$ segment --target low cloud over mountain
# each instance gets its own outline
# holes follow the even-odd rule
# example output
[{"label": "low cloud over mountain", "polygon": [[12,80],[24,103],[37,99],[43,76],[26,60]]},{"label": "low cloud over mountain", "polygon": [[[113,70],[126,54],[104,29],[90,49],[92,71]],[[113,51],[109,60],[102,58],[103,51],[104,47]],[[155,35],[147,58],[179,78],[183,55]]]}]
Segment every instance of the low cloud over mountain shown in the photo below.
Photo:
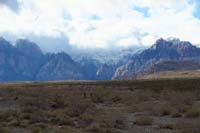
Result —
[{"label": "low cloud over mountain", "polygon": [[200,59],[200,48],[197,47],[186,41],[181,41],[178,39],[160,39],[156,41],[157,42],[148,49],[136,52],[136,54],[134,50],[119,52],[124,56],[117,56],[121,58],[111,61],[104,61],[94,56],[82,55],[75,58],[72,58],[69,54],[64,52],[54,53],[44,53],[36,43],[30,41],[25,39],[21,39],[17,40],[15,45],[13,45],[9,42],[3,38],[0,38],[0,82],[19,81],[32,81],[63,80],[100,80],[123,79],[132,79],[140,77],[152,73],[165,71],[172,70],[194,70],[199,69]]}]

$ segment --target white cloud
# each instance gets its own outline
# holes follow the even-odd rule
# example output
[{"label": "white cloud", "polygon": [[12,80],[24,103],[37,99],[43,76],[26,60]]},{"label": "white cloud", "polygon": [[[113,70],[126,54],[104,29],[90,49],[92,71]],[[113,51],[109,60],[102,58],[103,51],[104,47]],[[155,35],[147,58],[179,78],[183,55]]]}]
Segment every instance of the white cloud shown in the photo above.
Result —
[{"label": "white cloud", "polygon": [[[113,45],[126,47],[141,44],[146,46],[151,44],[159,37],[166,37],[173,36],[181,38],[183,40],[188,40],[195,44],[200,42],[199,36],[200,34],[200,20],[194,17],[193,14],[196,9],[195,0],[42,0],[20,0],[21,5],[19,13],[15,13],[4,7],[0,7],[0,32],[10,32],[20,37],[30,33],[43,36],[56,37],[63,36],[63,34],[68,37],[71,44],[81,47],[98,47],[102,48],[113,47]],[[148,17],[145,15],[148,11]],[[97,19],[91,19],[95,16]]]},{"label": "white cloud", "polygon": [[19,8],[19,1],[17,0],[0,0],[0,6],[4,6],[14,11],[14,12],[18,12]]},{"label": "white cloud", "polygon": [[156,37],[152,35],[146,35],[148,36],[144,36],[142,39],[143,45],[145,46],[149,46],[149,44],[153,44],[157,38],[158,37]]},{"label": "white cloud", "polygon": [[138,42],[137,38],[133,37],[127,37],[129,38],[124,38],[120,39],[117,43],[118,46],[127,48],[128,47],[132,46],[133,45],[138,45]]}]

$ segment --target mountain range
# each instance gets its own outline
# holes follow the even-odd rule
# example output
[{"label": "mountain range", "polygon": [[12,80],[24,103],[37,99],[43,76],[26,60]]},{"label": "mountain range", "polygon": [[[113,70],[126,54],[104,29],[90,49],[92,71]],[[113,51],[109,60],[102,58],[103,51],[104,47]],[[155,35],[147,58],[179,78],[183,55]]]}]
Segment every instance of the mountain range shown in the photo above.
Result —
[{"label": "mountain range", "polygon": [[[183,70],[192,69],[192,65],[196,70],[199,65],[195,65],[193,64],[198,64],[200,60],[200,48],[197,47],[191,44],[190,42],[186,41],[179,41],[181,40],[175,38],[166,40],[162,38],[160,38],[149,48],[141,52],[136,54],[124,65],[118,68],[117,69],[114,76],[113,75],[113,79],[131,79],[135,78],[139,76],[142,76],[146,74],[155,72],[159,71],[163,71],[172,70],[176,67],[176,70]],[[185,65],[180,65],[180,64],[184,64]]]},{"label": "mountain range", "polygon": [[0,82],[19,81],[37,81],[60,80],[107,80],[111,79],[115,69],[120,65],[120,61],[107,64],[101,62],[92,58],[82,58],[79,60],[75,60],[68,54],[64,52],[54,53],[45,53],[40,49],[38,45],[30,41],[25,39],[21,39],[17,40],[15,45],[13,45],[8,41],[3,38],[0,38]]},{"label": "mountain range", "polygon": [[135,52],[136,50],[123,51],[125,52],[120,54],[119,59],[112,62],[103,62],[96,59],[91,56],[86,58],[82,56],[77,59],[73,58],[65,52],[55,53],[44,53],[37,44],[25,39],[21,39],[17,40],[15,45],[13,45],[8,41],[1,37],[0,40],[0,82],[23,81],[38,81],[61,80],[116,80],[133,79],[154,73],[159,72],[173,70],[196,70],[200,68],[200,48],[193,45],[187,41],[181,41],[178,39],[164,39],[160,38],[149,48]]}]

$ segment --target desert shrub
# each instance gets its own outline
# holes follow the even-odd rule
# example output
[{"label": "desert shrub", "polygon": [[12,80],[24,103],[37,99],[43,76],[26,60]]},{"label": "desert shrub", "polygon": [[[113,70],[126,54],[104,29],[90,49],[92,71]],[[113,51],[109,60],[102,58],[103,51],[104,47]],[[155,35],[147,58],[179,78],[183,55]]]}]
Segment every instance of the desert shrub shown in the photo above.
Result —
[{"label": "desert shrub", "polygon": [[104,100],[104,96],[96,95],[92,95],[91,98],[94,103],[104,103],[105,99]]},{"label": "desert shrub", "polygon": [[113,128],[100,128],[100,130],[96,133],[121,133],[119,131]]},{"label": "desert shrub", "polygon": [[195,99],[195,97],[192,92],[182,91],[169,91],[165,94],[163,94],[165,98],[166,101],[170,101],[168,102],[175,105],[183,105],[188,106],[192,105]]},{"label": "desert shrub", "polygon": [[190,106],[189,106],[182,104],[177,104],[172,106],[174,106],[175,109],[176,107],[176,110],[180,113],[184,113],[190,108],[192,107]]},{"label": "desert shrub", "polygon": [[128,108],[131,109],[132,107],[132,112],[149,112],[151,115],[162,116],[170,115],[172,111],[176,110],[171,106],[165,102],[156,100],[157,101],[153,100],[149,100],[149,101],[142,102],[142,103],[131,106]]},{"label": "desert shrub", "polygon": [[58,94],[58,93],[54,95],[53,95],[51,103],[51,107],[56,109],[59,108],[64,108],[66,105],[65,100],[66,102],[66,99],[64,95],[62,94]]},{"label": "desert shrub", "polygon": [[126,116],[125,118],[124,114],[117,112],[104,112],[104,113],[98,116],[95,117],[97,117],[96,119],[98,120],[96,120],[99,124],[101,128],[107,128],[105,129],[110,128],[125,129],[126,129],[126,124],[127,126],[126,120]]},{"label": "desert shrub", "polygon": [[176,112],[172,112],[171,116],[172,114],[172,118],[175,118],[182,117],[182,114],[180,112],[174,111]]},{"label": "desert shrub", "polygon": [[114,128],[121,129],[126,129],[127,125],[126,127],[126,123],[124,119],[117,119],[116,121],[115,119]]},{"label": "desert shrub", "polygon": [[80,117],[80,118],[86,125],[87,126],[91,124],[95,121],[95,116],[91,114],[86,112],[87,113],[82,114]]},{"label": "desert shrub", "polygon": [[54,110],[51,112],[49,112],[49,114],[50,122],[55,125],[65,125],[74,126],[74,124],[72,118],[71,118],[67,115],[66,114],[65,110],[61,110],[57,109],[59,110]]},{"label": "desert shrub", "polygon": [[30,126],[29,124],[29,120],[24,120],[20,119],[20,127],[26,129]]},{"label": "desert shrub", "polygon": [[139,108],[137,104],[133,104],[129,105],[126,109],[129,113],[132,113],[139,112]]},{"label": "desert shrub", "polygon": [[162,116],[166,116],[171,114],[175,109],[169,104],[164,102],[164,103],[160,101],[156,101],[158,102],[153,102],[155,103],[150,104],[151,108],[151,110],[150,110],[153,115]]},{"label": "desert shrub", "polygon": [[118,103],[127,104],[128,105],[133,104],[134,101],[132,99],[132,94],[133,92],[126,90],[127,91],[121,90],[116,90],[115,92],[111,92],[108,97],[109,101],[112,103]]},{"label": "desert shrub", "polygon": [[87,131],[95,132],[99,132],[100,131],[100,127],[99,123],[95,122],[93,123],[87,127]]},{"label": "desert shrub", "polygon": [[[80,131],[70,127],[62,127],[64,128],[60,128],[53,130],[53,132],[58,133],[80,133]],[[52,130],[51,129],[51,131],[52,131]]]},{"label": "desert shrub", "polygon": [[172,110],[168,107],[166,106],[167,107],[162,107],[160,111],[160,115],[163,116],[170,115]]},{"label": "desert shrub", "polygon": [[31,97],[25,96],[27,97],[23,97],[19,100],[20,104],[25,111],[27,109],[34,110],[47,109],[48,107],[48,103],[47,99],[46,99],[42,97],[35,97],[29,96]]},{"label": "desert shrub", "polygon": [[102,86],[103,87],[98,87],[91,91],[90,92],[90,96],[91,100],[95,103],[116,103],[127,102],[127,100],[130,96],[129,97],[129,92],[122,90],[117,90],[113,91],[113,89],[112,91],[113,87],[109,88],[104,87]]},{"label": "desert shrub", "polygon": [[117,103],[121,101],[122,99],[120,96],[116,95],[111,98],[112,100],[112,102]]},{"label": "desert shrub", "polygon": [[96,88],[95,91],[90,92],[90,97],[92,101],[92,102],[97,103],[102,103],[106,102],[106,98],[108,98],[108,96],[110,93],[104,89],[102,88]]},{"label": "desert shrub", "polygon": [[90,100],[78,99],[74,99],[70,101],[69,105],[66,109],[66,114],[72,117],[79,117],[79,116],[87,111],[89,111],[95,107],[95,106]]},{"label": "desert shrub", "polygon": [[168,129],[172,130],[176,127],[175,126],[174,124],[160,124],[159,127],[161,129]]},{"label": "desert shrub", "polygon": [[153,102],[151,101],[146,101],[144,102],[143,102],[136,104],[136,108],[134,108],[138,111],[136,112],[146,112],[147,111],[152,112],[153,110],[153,105],[152,107]]},{"label": "desert shrub", "polygon": [[135,91],[133,95],[133,99],[132,99],[134,103],[139,103],[143,102],[148,101],[151,99],[152,99],[153,96],[154,98],[155,93],[153,91],[143,90],[145,91],[138,90],[136,91]]},{"label": "desert shrub", "polygon": [[39,110],[35,112],[30,114],[29,124],[43,123],[48,123],[48,118],[45,114],[45,112],[39,111]]},{"label": "desert shrub", "polygon": [[25,120],[30,120],[31,118],[31,113],[23,113],[20,115],[20,119]]},{"label": "desert shrub", "polygon": [[19,119],[13,119],[9,122],[8,123],[9,126],[14,126],[15,127],[20,126],[20,122]]},{"label": "desert shrub", "polygon": [[11,132],[8,128],[4,127],[0,127],[0,133],[11,133]]},{"label": "desert shrub", "polygon": [[135,120],[134,124],[142,126],[152,125],[153,123],[153,118],[146,116],[142,116],[140,117],[139,117]]},{"label": "desert shrub", "polygon": [[44,130],[42,128],[38,127],[32,127],[31,129],[31,133],[43,133]]},{"label": "desert shrub", "polygon": [[0,121],[8,122],[14,119],[17,119],[19,116],[19,111],[15,110],[3,110],[5,111],[0,111]]},{"label": "desert shrub", "polygon": [[126,129],[127,127],[126,118],[124,114],[117,112],[112,112],[108,111],[110,112],[105,112],[97,116],[96,115],[95,122],[97,122],[100,126],[100,127],[105,129],[110,128],[122,129]]},{"label": "desert shrub", "polygon": [[200,109],[198,108],[192,108],[188,110],[187,110],[185,114],[185,117],[192,118],[196,118],[200,116]]},{"label": "desert shrub", "polygon": [[72,119],[68,117],[64,117],[62,118],[54,117],[56,118],[52,118],[51,121],[52,123],[58,125],[62,126],[65,125],[70,126],[74,126],[74,123]]},{"label": "desert shrub", "polygon": [[178,120],[175,124],[175,129],[177,129],[183,131],[185,132],[183,133],[189,133],[187,132],[194,133],[199,133],[200,131],[200,120],[198,119],[192,119],[184,120],[186,119],[182,119]]},{"label": "desert shrub", "polygon": [[36,123],[32,126],[40,128],[41,129],[46,129],[47,127],[48,126],[44,123],[38,122],[40,123]]}]

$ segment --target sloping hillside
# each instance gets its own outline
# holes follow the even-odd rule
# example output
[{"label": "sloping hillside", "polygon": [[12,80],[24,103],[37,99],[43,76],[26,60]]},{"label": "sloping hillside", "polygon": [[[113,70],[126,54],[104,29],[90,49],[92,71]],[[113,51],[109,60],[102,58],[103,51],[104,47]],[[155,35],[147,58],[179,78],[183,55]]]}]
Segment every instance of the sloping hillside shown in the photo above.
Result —
[{"label": "sloping hillside", "polygon": [[167,79],[182,78],[200,78],[200,70],[189,70],[187,71],[168,71],[155,73],[138,78],[140,79]]},{"label": "sloping hillside", "polygon": [[156,73],[172,71],[179,71],[196,70],[200,69],[200,64],[198,62],[190,60],[185,60],[183,61],[161,61],[150,66],[146,68],[145,69],[135,73],[130,74],[130,79],[135,79],[139,78],[144,77],[147,75],[150,75]]}]

